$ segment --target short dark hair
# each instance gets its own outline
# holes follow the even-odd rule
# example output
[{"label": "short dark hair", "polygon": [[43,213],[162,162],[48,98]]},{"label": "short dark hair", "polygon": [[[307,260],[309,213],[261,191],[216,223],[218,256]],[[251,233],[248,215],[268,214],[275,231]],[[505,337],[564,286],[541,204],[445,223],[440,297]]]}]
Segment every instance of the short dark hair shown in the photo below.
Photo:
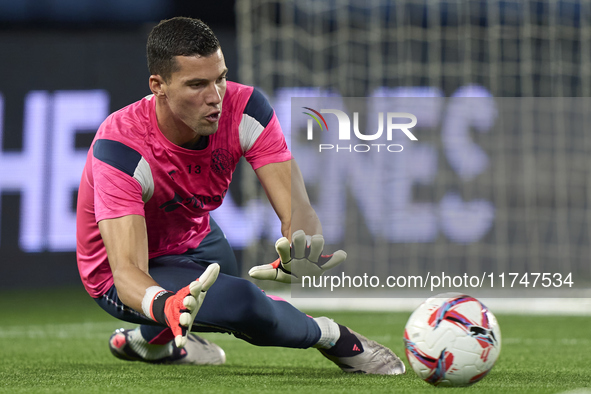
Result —
[{"label": "short dark hair", "polygon": [[161,75],[167,82],[173,73],[178,70],[178,66],[174,58],[176,56],[208,56],[216,52],[220,47],[219,41],[210,28],[202,20],[183,17],[176,17],[167,20],[163,20],[153,28],[149,35],[147,43],[147,50],[148,68],[151,75]]}]

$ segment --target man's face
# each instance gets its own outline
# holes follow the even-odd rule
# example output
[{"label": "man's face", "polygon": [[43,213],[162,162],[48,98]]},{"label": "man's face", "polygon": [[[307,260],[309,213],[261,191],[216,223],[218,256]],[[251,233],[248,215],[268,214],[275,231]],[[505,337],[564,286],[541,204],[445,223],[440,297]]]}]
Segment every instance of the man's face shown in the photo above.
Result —
[{"label": "man's face", "polygon": [[204,136],[216,133],[222,109],[222,101],[226,91],[226,76],[227,70],[222,52],[219,48],[218,51],[206,57],[198,56],[176,56],[175,60],[179,69],[173,72],[168,82],[164,83],[163,89],[166,94],[168,105],[174,118],[174,122],[180,126],[185,123],[197,136]]}]

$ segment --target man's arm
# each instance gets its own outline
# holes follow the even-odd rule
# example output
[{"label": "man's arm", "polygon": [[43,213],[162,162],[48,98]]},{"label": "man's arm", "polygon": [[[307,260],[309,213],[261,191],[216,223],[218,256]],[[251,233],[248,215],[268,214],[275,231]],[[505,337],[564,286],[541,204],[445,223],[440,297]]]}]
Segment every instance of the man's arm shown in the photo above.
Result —
[{"label": "man's arm", "polygon": [[293,159],[289,161],[269,164],[259,168],[255,171],[265,191],[270,202],[282,223],[281,229],[283,236],[291,240],[291,235],[298,230],[302,230],[307,234],[322,234],[322,227],[317,215],[310,203],[305,187],[303,178],[297,163]]},{"label": "man's arm", "polygon": [[187,336],[208,289],[216,281],[219,271],[219,264],[211,264],[199,278],[175,293],[162,288],[152,279],[148,272],[148,245],[145,219],[138,215],[129,215],[118,218],[99,221],[99,228],[104,242],[118,295],[123,303],[150,318],[171,328],[177,347],[184,347],[187,341]]},{"label": "man's arm", "polygon": [[138,215],[129,215],[117,218],[102,220],[98,223],[102,238],[105,245],[118,296],[124,304],[142,313],[142,301],[148,287],[159,285],[148,274],[148,245],[145,219]]},{"label": "man's arm", "polygon": [[346,253],[340,250],[331,255],[322,255],[324,243],[320,221],[309,200],[301,173],[295,161],[290,161],[265,165],[256,170],[257,175],[271,203],[282,223],[282,233],[284,237],[279,239],[274,246],[280,258],[270,264],[255,266],[249,270],[249,275],[255,279],[274,280],[286,283],[297,283],[304,275],[320,276],[325,271],[335,267],[346,259]]}]

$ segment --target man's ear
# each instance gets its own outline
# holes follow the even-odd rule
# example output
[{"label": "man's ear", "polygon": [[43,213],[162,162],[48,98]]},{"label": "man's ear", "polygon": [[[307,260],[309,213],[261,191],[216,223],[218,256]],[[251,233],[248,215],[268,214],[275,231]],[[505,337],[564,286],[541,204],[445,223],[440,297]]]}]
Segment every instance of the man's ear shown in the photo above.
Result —
[{"label": "man's ear", "polygon": [[165,97],[166,95],[165,90],[165,86],[166,84],[163,78],[159,75],[151,75],[149,79],[149,85],[150,89],[156,98],[157,97]]}]

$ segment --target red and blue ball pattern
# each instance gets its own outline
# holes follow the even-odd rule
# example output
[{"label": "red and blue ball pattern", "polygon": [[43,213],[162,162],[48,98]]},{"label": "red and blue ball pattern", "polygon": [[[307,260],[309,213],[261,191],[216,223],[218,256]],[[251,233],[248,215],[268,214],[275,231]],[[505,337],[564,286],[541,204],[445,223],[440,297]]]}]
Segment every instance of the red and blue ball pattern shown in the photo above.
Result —
[{"label": "red and blue ball pattern", "polygon": [[421,378],[431,384],[441,386],[466,386],[477,382],[486,376],[496,361],[500,351],[500,331],[494,315],[477,299],[463,294],[444,294],[427,299],[411,316],[405,329],[404,338],[407,357],[411,366]]}]

